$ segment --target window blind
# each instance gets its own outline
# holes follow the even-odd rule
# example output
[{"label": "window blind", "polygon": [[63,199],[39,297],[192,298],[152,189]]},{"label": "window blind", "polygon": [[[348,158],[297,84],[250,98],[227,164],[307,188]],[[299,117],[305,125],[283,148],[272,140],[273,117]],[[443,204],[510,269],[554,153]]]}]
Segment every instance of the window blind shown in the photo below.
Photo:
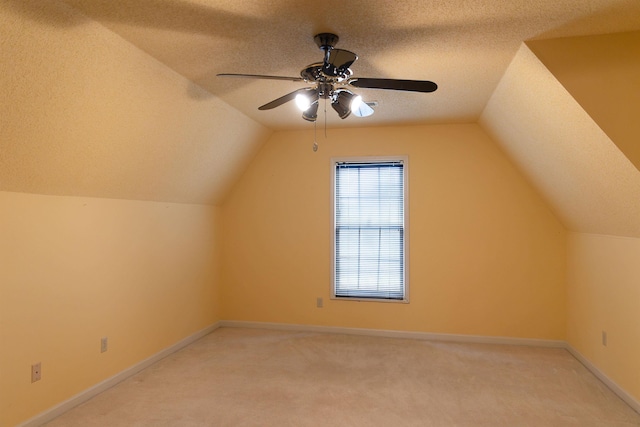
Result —
[{"label": "window blind", "polygon": [[344,297],[403,300],[404,294],[404,166],[402,161],[361,163],[341,162],[335,164],[335,297]]}]

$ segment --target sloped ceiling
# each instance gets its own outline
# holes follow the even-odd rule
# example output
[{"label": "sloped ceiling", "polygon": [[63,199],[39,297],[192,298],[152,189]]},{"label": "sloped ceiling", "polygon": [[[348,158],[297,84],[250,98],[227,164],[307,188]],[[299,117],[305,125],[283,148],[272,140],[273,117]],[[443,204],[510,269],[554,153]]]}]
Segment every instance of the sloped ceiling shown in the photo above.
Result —
[{"label": "sloped ceiling", "polygon": [[270,133],[267,129],[170,69],[96,22],[90,20],[63,3],[53,1],[21,0],[19,4],[0,1],[0,190],[54,195],[83,196],[185,203],[219,204],[233,183]]},{"label": "sloped ceiling", "polygon": [[302,119],[292,102],[271,111],[257,111],[259,106],[300,87],[299,83],[290,82],[218,78],[216,73],[243,73],[298,76],[301,69],[322,59],[322,54],[313,41],[314,34],[327,31],[340,35],[339,48],[353,51],[360,56],[352,68],[356,76],[433,80],[440,86],[432,95],[378,90],[359,90],[366,100],[378,102],[377,113],[367,118],[350,117],[341,121],[329,106],[327,115],[329,126],[353,126],[414,123],[476,122],[509,63],[524,40],[636,30],[640,30],[640,3],[636,0],[464,0],[442,1],[407,0],[392,2],[384,0],[326,1],[270,0],[64,0],[104,25],[256,121],[272,129],[308,128],[312,125]]},{"label": "sloped ceiling", "polygon": [[[0,190],[195,203],[218,204],[271,131],[309,127],[290,103],[270,111],[257,111],[257,107],[301,86],[292,82],[217,78],[216,73],[230,72],[297,76],[301,68],[322,58],[312,36],[326,30],[340,35],[338,47],[356,52],[360,58],[352,67],[356,76],[434,80],[440,88],[431,94],[370,90],[362,91],[366,100],[379,102],[373,117],[338,119],[329,107],[328,126],[350,126],[479,121],[538,187],[570,230],[640,237],[638,199],[637,138],[638,56],[635,49],[640,23],[640,0],[493,0],[433,2],[407,1],[300,2],[292,0],[67,0],[63,1],[5,0],[0,5],[0,126]],[[628,108],[616,115],[621,99]],[[622,31],[630,34],[598,36]]]},{"label": "sloped ceiling", "polygon": [[573,231],[621,236],[640,237],[640,172],[616,145],[533,53],[526,45],[522,45],[493,94],[480,120],[481,124],[502,146],[551,203],[568,228]]},{"label": "sloped ceiling", "polygon": [[[638,169],[640,168],[640,31],[621,33],[531,41],[526,43],[532,51],[610,138]],[[635,17],[640,21],[640,15]]]}]

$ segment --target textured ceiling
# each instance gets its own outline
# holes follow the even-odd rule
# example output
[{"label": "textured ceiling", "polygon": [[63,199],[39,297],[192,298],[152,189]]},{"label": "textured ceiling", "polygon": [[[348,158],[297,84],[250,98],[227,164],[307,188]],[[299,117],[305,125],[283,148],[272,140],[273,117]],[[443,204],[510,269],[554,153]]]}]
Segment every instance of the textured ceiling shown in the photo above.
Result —
[{"label": "textured ceiling", "polygon": [[[322,60],[321,52],[312,40],[318,32],[333,32],[341,36],[337,47],[353,51],[360,56],[352,68],[356,76],[434,80],[439,86],[438,92],[427,94],[373,90],[358,90],[366,100],[379,102],[376,114],[367,118],[350,117],[342,122],[329,107],[328,125],[355,125],[476,121],[523,40],[636,30],[640,29],[640,2],[636,0],[480,0],[434,1],[414,0],[402,1],[374,0],[303,2],[296,0],[92,0],[64,0],[69,4],[101,23],[254,120],[272,129],[279,129],[311,126],[302,120],[293,103],[268,111],[258,111],[257,107],[297,88],[301,85],[293,82],[217,78],[216,73],[242,73],[296,76],[305,65]],[[17,9],[23,0],[8,0]],[[65,25],[84,25],[81,21],[59,23]],[[324,120],[321,107],[319,122]]]},{"label": "textured ceiling", "polygon": [[[312,35],[327,30],[341,35],[338,47],[355,51],[361,57],[352,68],[356,76],[435,80],[439,91],[427,94],[371,90],[360,91],[367,100],[380,102],[373,117],[340,119],[329,110],[328,126],[464,122],[479,122],[504,147],[571,230],[640,237],[640,177],[637,146],[638,63],[636,35],[591,36],[640,30],[640,0],[629,0],[403,1],[305,2],[294,1],[126,0],[1,0],[0,9],[0,191],[194,203],[219,204],[272,130],[311,126],[290,103],[270,111],[257,111],[257,107],[299,87],[295,82],[216,78],[216,73],[229,72],[296,76],[301,68],[322,58]],[[604,78],[609,85],[593,87]]]},{"label": "textured ceiling", "polygon": [[545,196],[569,230],[599,234],[635,237],[640,237],[640,173],[625,155],[531,51],[527,46],[523,45],[513,60],[482,115],[480,122]]},{"label": "textured ceiling", "polygon": [[620,149],[640,171],[640,121],[637,116],[640,109],[640,31],[622,33],[532,41],[527,43],[532,51]]},{"label": "textured ceiling", "polygon": [[187,203],[219,204],[271,131],[265,128],[168,68],[98,23],[86,20],[80,13],[65,4],[53,1],[23,0],[14,4],[0,1],[0,136],[0,190],[54,195],[81,196]]}]

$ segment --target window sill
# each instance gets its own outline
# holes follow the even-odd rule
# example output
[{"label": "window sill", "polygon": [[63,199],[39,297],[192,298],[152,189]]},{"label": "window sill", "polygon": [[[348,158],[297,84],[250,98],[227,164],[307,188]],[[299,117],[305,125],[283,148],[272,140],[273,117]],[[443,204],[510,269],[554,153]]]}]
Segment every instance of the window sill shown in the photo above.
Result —
[{"label": "window sill", "polygon": [[392,303],[409,304],[409,300],[405,298],[406,299],[392,299],[372,298],[350,297],[345,297],[331,296],[330,298],[331,300],[344,301],[366,302],[387,303]]}]

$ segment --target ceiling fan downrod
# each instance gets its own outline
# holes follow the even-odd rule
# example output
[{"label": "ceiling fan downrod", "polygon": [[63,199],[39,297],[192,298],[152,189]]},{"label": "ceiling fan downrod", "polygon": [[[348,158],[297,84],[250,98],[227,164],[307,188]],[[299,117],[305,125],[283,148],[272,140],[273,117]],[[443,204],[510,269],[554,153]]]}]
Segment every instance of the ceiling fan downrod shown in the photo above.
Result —
[{"label": "ceiling fan downrod", "polygon": [[330,52],[335,46],[339,40],[339,38],[337,35],[330,33],[321,33],[314,36],[314,40],[317,45],[324,53],[324,62],[326,65],[329,61]]}]

